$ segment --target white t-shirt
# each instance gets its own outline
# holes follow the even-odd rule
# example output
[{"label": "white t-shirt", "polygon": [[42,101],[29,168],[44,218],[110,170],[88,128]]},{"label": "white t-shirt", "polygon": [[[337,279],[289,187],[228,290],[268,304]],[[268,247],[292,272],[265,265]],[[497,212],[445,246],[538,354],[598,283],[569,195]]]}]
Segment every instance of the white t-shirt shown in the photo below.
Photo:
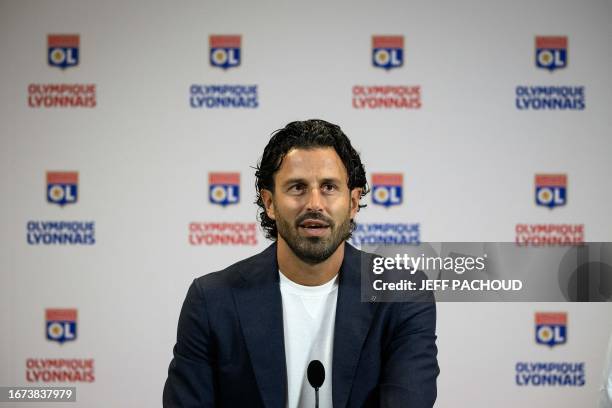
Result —
[{"label": "white t-shirt", "polygon": [[315,391],[309,383],[307,377],[307,366],[313,360],[319,360],[325,368],[325,380],[319,391],[319,407],[332,407],[332,360],[335,319],[338,288],[338,276],[323,285],[317,286],[305,286],[297,284],[289,279],[280,270],[280,289],[282,297],[285,352],[287,370],[288,390],[287,407],[311,408],[315,406]]}]

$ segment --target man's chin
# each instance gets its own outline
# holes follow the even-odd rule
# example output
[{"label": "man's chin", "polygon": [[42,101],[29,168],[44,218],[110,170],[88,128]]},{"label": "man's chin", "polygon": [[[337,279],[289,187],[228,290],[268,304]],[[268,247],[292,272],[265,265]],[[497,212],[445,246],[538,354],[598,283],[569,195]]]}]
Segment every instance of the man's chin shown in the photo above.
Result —
[{"label": "man's chin", "polygon": [[332,248],[329,244],[327,239],[316,237],[309,237],[307,241],[306,247],[302,246],[299,250],[293,252],[304,262],[311,265],[315,265],[326,261],[337,249],[339,245]]},{"label": "man's chin", "polygon": [[325,253],[301,252],[303,253],[296,253],[296,254],[300,260],[309,265],[316,265],[321,263],[325,261],[330,258],[331,254]]}]

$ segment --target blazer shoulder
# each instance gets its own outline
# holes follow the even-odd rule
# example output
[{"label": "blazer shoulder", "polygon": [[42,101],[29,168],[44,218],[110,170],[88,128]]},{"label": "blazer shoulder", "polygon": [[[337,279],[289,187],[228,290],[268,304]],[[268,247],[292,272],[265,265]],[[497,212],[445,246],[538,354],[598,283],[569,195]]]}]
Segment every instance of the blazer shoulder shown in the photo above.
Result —
[{"label": "blazer shoulder", "polygon": [[244,278],[242,273],[259,269],[264,265],[274,264],[276,261],[275,243],[260,253],[236,262],[222,270],[208,273],[199,277],[194,280],[194,284],[201,290],[206,292],[211,291],[217,291],[234,287],[241,284]]}]

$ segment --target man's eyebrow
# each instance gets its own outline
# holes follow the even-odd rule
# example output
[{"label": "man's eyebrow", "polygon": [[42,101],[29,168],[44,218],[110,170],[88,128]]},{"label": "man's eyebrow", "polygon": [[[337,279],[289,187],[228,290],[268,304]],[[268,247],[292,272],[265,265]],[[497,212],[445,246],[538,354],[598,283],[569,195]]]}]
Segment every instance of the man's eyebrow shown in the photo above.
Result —
[{"label": "man's eyebrow", "polygon": [[332,183],[337,184],[341,184],[341,180],[339,178],[331,177],[329,178],[325,178],[321,180],[322,185],[323,184]]},{"label": "man's eyebrow", "polygon": [[[282,185],[285,186],[295,184],[303,184],[307,185],[308,181],[306,179],[297,177],[295,178],[291,178],[286,180]],[[320,180],[321,185],[322,184],[331,183],[340,184],[341,182],[342,181],[338,178],[332,177],[328,177]]]},{"label": "man's eyebrow", "polygon": [[289,178],[291,179],[287,179],[283,184],[283,186],[287,186],[288,185],[301,183],[302,184],[307,184],[306,180],[302,178]]}]

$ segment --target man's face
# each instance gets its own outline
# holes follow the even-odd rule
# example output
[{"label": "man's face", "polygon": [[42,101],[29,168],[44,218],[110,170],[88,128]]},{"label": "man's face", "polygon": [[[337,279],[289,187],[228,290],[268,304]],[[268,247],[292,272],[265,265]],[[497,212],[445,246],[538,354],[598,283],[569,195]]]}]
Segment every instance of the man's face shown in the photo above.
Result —
[{"label": "man's face", "polygon": [[298,258],[309,264],[318,264],[329,258],[343,241],[347,239],[350,232],[350,221],[357,212],[360,195],[359,188],[349,192],[347,171],[334,149],[330,148],[298,149],[291,149],[283,159],[281,166],[274,177],[275,187],[274,193],[264,190],[264,201],[268,216],[276,221],[279,238],[285,241]]}]

